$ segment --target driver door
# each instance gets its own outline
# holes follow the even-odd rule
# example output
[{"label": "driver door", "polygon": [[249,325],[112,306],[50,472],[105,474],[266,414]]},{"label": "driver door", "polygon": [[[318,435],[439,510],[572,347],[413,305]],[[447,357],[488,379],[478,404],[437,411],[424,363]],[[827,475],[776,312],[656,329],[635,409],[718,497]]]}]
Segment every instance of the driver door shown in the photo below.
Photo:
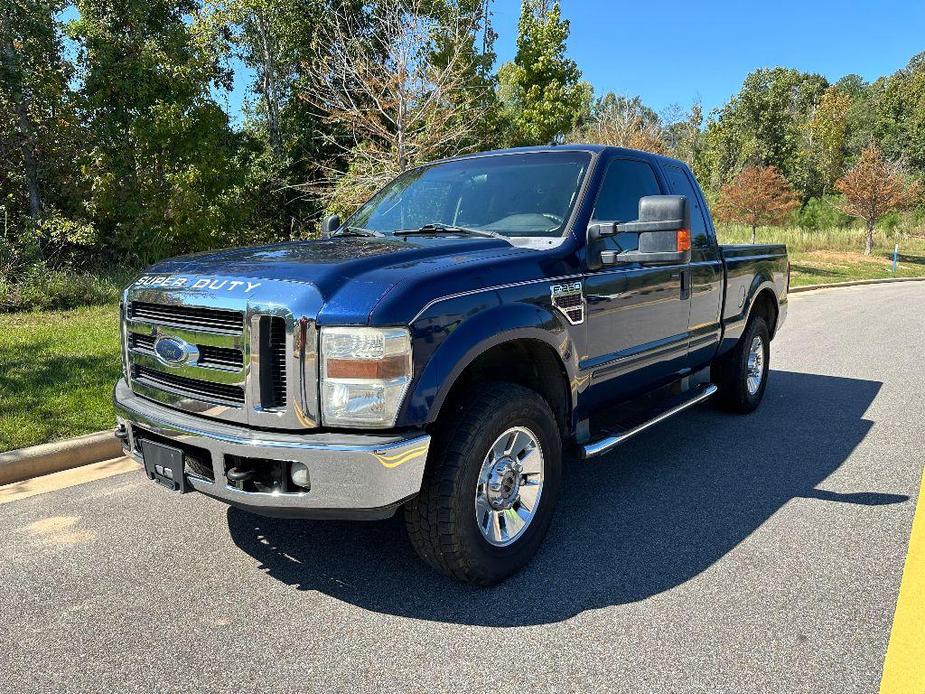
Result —
[{"label": "driver door", "polygon": [[[591,406],[623,399],[682,376],[687,365],[689,310],[688,265],[646,266],[639,263],[626,263],[590,270],[585,274],[584,289],[587,305],[587,342],[582,367],[590,381],[588,393]],[[629,221],[637,219],[639,198],[667,193],[651,164],[643,159],[618,157],[609,161],[596,201],[592,221]],[[598,249],[588,248],[588,255],[603,250],[625,251],[638,249],[638,234],[625,233],[600,239]]]}]

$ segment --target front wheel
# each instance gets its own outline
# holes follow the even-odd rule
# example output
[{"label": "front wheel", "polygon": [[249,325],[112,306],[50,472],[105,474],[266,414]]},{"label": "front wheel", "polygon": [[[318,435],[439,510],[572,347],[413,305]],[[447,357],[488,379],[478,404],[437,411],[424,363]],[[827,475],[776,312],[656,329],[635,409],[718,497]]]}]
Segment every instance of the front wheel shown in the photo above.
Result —
[{"label": "front wheel", "polygon": [[561,440],[556,420],[547,402],[532,390],[510,383],[494,383],[483,386],[469,398],[461,398],[462,408],[448,414],[454,421],[439,432],[420,494],[405,506],[405,518],[410,540],[421,557],[439,571],[463,581],[483,585],[495,584],[524,567],[535,554],[550,524],[558,494],[561,475]]},{"label": "front wheel", "polygon": [[751,319],[735,348],[715,362],[711,368],[711,379],[719,388],[716,399],[721,406],[728,410],[741,413],[749,413],[755,410],[762,400],[766,386],[769,367],[770,345],[770,336],[767,324],[763,318],[755,316]]}]

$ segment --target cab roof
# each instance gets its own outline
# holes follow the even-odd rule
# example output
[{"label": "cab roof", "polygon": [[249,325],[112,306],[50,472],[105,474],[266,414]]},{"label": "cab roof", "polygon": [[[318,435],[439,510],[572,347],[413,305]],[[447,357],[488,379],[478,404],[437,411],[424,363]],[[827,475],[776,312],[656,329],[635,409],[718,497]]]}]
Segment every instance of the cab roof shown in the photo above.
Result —
[{"label": "cab roof", "polygon": [[500,149],[479,152],[442,159],[438,161],[450,161],[496,155],[522,153],[575,151],[580,152],[586,152],[595,156],[605,154],[631,156],[642,159],[685,166],[684,162],[676,159],[646,151],[613,146],[596,144],[568,143],[569,144],[553,145],[530,146]]}]

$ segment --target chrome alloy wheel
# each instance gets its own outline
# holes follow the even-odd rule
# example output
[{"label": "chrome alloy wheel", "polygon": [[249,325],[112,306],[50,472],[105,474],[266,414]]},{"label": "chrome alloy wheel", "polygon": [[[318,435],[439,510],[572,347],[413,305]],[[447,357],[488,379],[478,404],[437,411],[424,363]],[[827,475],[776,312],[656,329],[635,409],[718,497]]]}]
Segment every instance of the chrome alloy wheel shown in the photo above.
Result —
[{"label": "chrome alloy wheel", "polygon": [[760,388],[764,373],[765,350],[763,342],[759,336],[755,336],[750,346],[747,361],[746,386],[750,395],[755,395]]},{"label": "chrome alloy wheel", "polygon": [[475,503],[476,522],[484,538],[492,545],[502,547],[511,544],[523,534],[535,516],[541,497],[544,474],[544,459],[542,449],[535,434],[525,427],[511,427],[499,436],[491,447],[483,462],[476,486]]}]

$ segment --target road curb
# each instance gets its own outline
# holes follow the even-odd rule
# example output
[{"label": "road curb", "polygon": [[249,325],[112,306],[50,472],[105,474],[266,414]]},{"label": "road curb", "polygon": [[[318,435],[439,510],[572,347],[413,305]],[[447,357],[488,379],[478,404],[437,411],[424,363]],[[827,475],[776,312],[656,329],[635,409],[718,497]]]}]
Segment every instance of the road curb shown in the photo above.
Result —
[{"label": "road curb", "polygon": [[0,453],[0,485],[18,482],[28,479],[122,456],[122,445],[112,431],[103,431],[87,435],[56,442],[29,447]]},{"label": "road curb", "polygon": [[906,282],[925,281],[925,277],[908,277],[904,278],[889,278],[862,280],[855,280],[835,283],[825,284],[806,285],[798,287],[791,287],[788,293],[798,293],[823,289],[830,289],[844,287],[894,283]]}]

